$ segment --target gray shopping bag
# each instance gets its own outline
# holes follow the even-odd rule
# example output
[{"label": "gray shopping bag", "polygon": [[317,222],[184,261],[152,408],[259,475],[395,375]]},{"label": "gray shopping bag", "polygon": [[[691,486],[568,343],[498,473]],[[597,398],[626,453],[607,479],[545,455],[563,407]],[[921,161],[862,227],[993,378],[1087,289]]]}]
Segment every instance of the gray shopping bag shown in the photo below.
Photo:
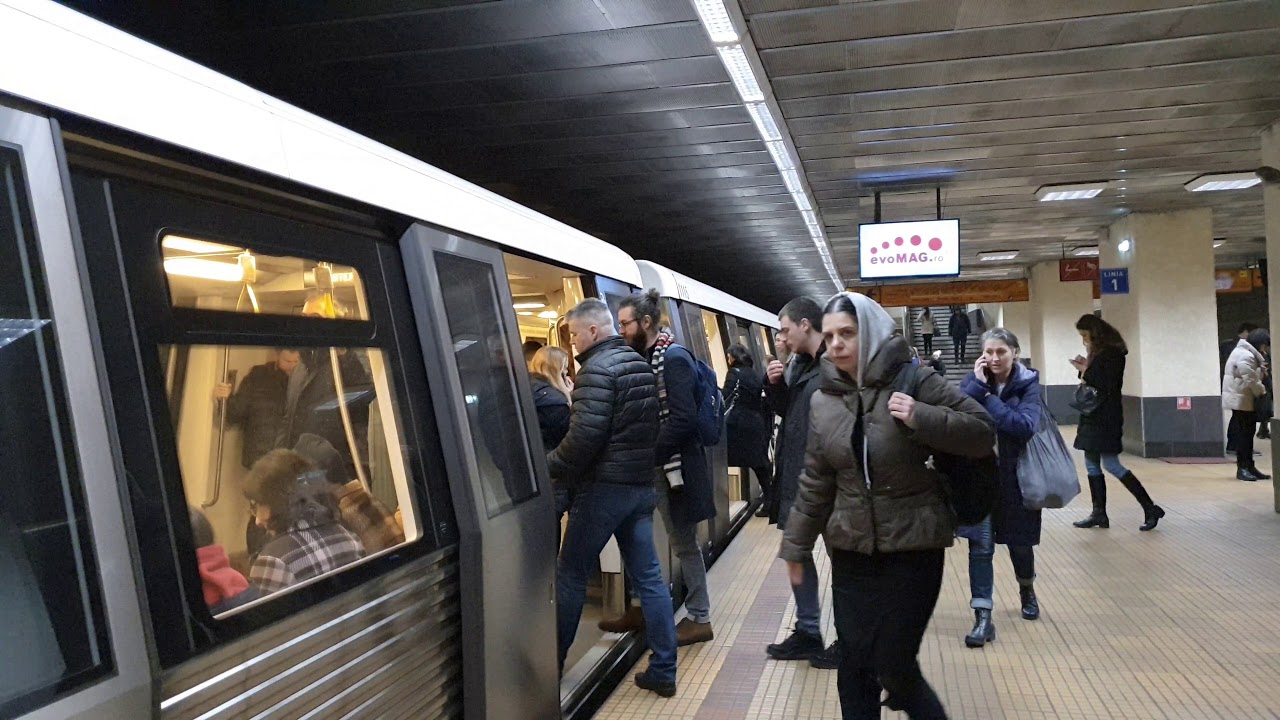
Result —
[{"label": "gray shopping bag", "polygon": [[1017,463],[1017,475],[1024,506],[1031,510],[1062,508],[1066,506],[1081,490],[1075,465],[1058,425],[1046,406],[1042,405],[1039,426],[1035,434],[1027,443]]}]

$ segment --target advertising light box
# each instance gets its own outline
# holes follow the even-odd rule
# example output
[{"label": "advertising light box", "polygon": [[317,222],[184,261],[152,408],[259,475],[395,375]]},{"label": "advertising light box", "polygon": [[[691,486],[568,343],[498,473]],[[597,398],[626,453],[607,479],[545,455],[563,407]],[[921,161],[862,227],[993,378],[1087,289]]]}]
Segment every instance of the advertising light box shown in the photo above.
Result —
[{"label": "advertising light box", "polygon": [[914,277],[956,276],[960,273],[959,252],[959,221],[955,219],[889,223],[863,224],[859,226],[860,276],[862,280]]}]

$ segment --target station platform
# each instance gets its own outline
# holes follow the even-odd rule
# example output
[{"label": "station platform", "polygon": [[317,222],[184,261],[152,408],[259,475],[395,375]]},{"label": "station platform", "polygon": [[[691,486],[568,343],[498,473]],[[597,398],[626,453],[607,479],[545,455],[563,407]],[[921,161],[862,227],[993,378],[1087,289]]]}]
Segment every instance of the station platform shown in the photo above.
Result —
[{"label": "station platform", "polygon": [[[1119,483],[1108,477],[1110,529],[1078,530],[1069,524],[1088,513],[1087,489],[1065,510],[1046,511],[1037,560],[1041,619],[1031,623],[1020,618],[1016,585],[1006,550],[997,547],[995,609],[997,640],[983,649],[967,649],[962,641],[974,618],[968,604],[967,542],[960,540],[949,552],[943,591],[919,656],[925,674],[941,696],[952,720],[1099,720],[1103,719],[1232,720],[1280,719],[1280,516],[1274,512],[1272,483],[1236,481],[1234,464],[1176,464],[1126,455],[1121,457],[1168,513],[1156,531],[1140,534],[1141,510]],[[762,519],[753,519],[710,571],[716,640],[680,650],[678,695],[664,700],[624,682],[598,711],[597,720],[698,720],[831,719],[840,717],[835,671],[812,669],[807,662],[776,662],[765,657],[765,645],[785,638],[794,622],[794,608],[783,562],[775,559],[781,533]],[[816,552],[821,575],[824,640],[835,639],[830,614],[829,562],[823,549]],[[1271,468],[1268,444],[1260,442],[1259,468]],[[886,710],[883,718],[906,717]]]}]

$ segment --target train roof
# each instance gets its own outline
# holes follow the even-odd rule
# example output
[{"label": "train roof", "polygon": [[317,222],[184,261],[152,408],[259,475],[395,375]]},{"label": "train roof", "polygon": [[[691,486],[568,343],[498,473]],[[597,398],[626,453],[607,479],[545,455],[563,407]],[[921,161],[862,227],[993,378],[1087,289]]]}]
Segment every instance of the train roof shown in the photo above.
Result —
[{"label": "train roof", "polygon": [[48,0],[0,0],[0,92],[84,117],[499,244],[520,252],[636,285],[641,281],[635,262],[627,253],[605,242],[384,145],[258,91],[246,85]]},{"label": "train roof", "polygon": [[699,281],[688,277],[651,261],[641,260],[637,262],[644,287],[657,289],[660,296],[686,300],[708,309],[722,312],[775,329],[780,326],[778,316]]}]

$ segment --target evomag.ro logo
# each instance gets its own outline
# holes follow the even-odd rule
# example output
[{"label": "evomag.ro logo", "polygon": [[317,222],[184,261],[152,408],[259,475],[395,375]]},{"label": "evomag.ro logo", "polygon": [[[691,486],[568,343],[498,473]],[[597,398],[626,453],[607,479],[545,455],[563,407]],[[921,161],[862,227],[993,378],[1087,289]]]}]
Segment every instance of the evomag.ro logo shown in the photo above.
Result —
[{"label": "evomag.ro logo", "polygon": [[885,241],[878,246],[869,247],[870,256],[869,261],[871,265],[884,264],[897,264],[901,263],[924,264],[934,262],[943,262],[944,256],[940,253],[943,247],[943,241],[937,237],[933,237],[926,242],[920,235],[914,235],[908,240],[900,236],[896,237],[892,243]]}]

